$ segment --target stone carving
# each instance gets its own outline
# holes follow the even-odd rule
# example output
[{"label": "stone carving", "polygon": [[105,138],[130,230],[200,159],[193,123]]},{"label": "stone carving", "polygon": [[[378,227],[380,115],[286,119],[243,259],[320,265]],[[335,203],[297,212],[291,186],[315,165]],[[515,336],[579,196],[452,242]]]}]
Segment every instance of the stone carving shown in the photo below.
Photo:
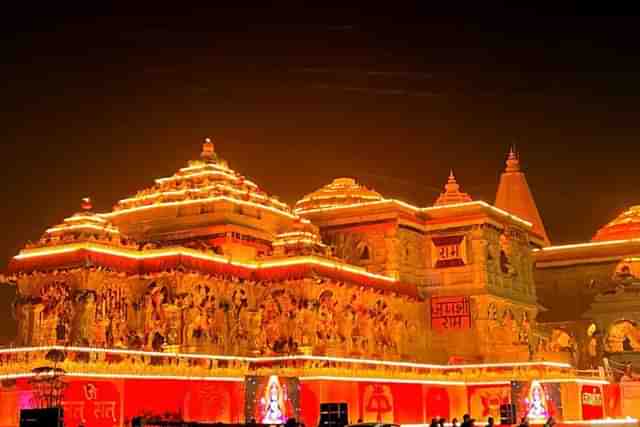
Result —
[{"label": "stone carving", "polygon": [[[173,351],[200,351],[221,354],[258,354],[293,353],[305,351],[371,355],[400,355],[422,342],[416,338],[419,326],[406,312],[406,298],[363,287],[357,288],[324,279],[304,279],[279,282],[276,289],[270,282],[251,282],[218,277],[176,273],[127,283],[113,276],[92,279],[94,283],[72,295],[65,282],[56,282],[43,286],[37,299],[24,297],[16,301],[14,311],[21,324],[21,342],[26,345],[71,344],[80,346],[134,348],[159,351],[169,348]],[[34,326],[28,323],[31,317],[36,319]]]},{"label": "stone carving", "polygon": [[515,275],[516,271],[512,264],[511,259],[513,255],[512,250],[512,245],[509,238],[504,232],[500,237],[500,266],[502,273],[511,276]]},{"label": "stone carving", "polygon": [[365,239],[364,235],[356,233],[339,233],[330,237],[330,242],[335,248],[335,255],[340,258],[350,263],[358,265],[368,261],[372,258],[372,250],[371,246]]},{"label": "stone carving", "polygon": [[65,344],[69,342],[69,334],[71,327],[71,321],[73,317],[73,305],[69,287],[65,281],[56,280],[42,286],[39,291],[39,297],[35,298],[31,304],[35,317],[35,323],[33,327],[34,338],[35,344],[44,345]]},{"label": "stone carving", "polygon": [[628,351],[640,351],[640,328],[633,322],[627,320],[623,320],[615,323],[609,328],[609,332],[606,341],[606,350],[613,353]]}]

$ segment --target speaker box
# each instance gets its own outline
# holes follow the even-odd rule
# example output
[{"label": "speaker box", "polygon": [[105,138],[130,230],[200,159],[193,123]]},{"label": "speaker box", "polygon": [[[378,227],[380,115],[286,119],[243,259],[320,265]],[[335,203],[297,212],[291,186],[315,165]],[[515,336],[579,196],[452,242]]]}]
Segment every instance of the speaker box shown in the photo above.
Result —
[{"label": "speaker box", "polygon": [[501,425],[512,425],[517,423],[516,416],[516,411],[515,404],[500,404],[500,409]]},{"label": "speaker box", "polygon": [[25,409],[20,411],[20,427],[59,427],[63,425],[63,412],[62,408],[47,408],[43,409]]},{"label": "speaker box", "polygon": [[348,419],[348,403],[320,403],[320,414],[319,427],[343,427],[349,424]]}]

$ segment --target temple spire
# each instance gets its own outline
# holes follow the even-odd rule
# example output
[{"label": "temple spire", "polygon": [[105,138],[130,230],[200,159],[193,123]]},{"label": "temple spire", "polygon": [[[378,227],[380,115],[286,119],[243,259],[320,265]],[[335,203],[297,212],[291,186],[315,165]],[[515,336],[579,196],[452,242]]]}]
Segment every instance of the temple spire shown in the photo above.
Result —
[{"label": "temple spire", "polygon": [[459,203],[463,203],[472,201],[471,197],[466,193],[460,192],[460,185],[458,184],[454,174],[453,169],[451,169],[449,175],[448,180],[444,187],[445,191],[442,193],[440,195],[434,204],[436,206]]},{"label": "temple spire", "polygon": [[498,189],[496,197],[495,206],[520,217],[532,223],[533,225],[532,232],[543,241],[545,245],[550,245],[550,241],[547,234],[536,204],[526,179],[525,175],[521,170],[520,159],[513,145],[509,151],[506,162],[506,167],[500,178]]},{"label": "temple spire", "polygon": [[516,172],[520,171],[520,163],[518,155],[515,149],[515,145],[511,145],[506,162],[506,171],[509,172]]},{"label": "temple spire", "polygon": [[212,138],[206,137],[202,146],[201,158],[206,161],[211,161],[215,160],[216,155],[215,152],[214,145],[211,139]]},{"label": "temple spire", "polygon": [[91,210],[93,207],[92,202],[90,197],[85,197],[81,199],[81,209],[86,212],[91,211]]}]

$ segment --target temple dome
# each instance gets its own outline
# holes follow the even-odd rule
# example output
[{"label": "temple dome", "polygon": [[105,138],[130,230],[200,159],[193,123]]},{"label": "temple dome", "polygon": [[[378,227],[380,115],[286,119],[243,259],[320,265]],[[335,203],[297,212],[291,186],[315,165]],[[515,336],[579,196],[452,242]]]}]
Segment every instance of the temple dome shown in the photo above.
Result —
[{"label": "temple dome", "polygon": [[640,238],[640,204],[629,208],[613,220],[598,230],[592,240],[594,241],[622,240],[636,238]]},{"label": "temple dome", "polygon": [[295,213],[300,213],[311,210],[340,206],[345,206],[368,202],[373,202],[385,199],[381,194],[358,183],[352,178],[342,177],[335,179],[330,183],[319,189],[307,195],[296,203],[295,208]]}]

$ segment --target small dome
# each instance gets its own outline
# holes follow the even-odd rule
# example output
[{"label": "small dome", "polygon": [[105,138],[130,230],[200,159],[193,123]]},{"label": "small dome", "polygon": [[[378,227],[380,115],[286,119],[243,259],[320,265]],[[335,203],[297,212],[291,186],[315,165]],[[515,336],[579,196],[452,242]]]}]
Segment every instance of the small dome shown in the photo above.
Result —
[{"label": "small dome", "polygon": [[326,185],[318,190],[307,195],[296,203],[295,208],[296,213],[302,213],[309,210],[356,204],[384,200],[383,196],[377,192],[362,185],[357,183],[355,179],[342,177],[334,179],[331,183]]},{"label": "small dome", "polygon": [[640,204],[629,208],[616,218],[600,229],[596,233],[592,240],[593,241],[623,240],[635,238],[640,238]]}]

